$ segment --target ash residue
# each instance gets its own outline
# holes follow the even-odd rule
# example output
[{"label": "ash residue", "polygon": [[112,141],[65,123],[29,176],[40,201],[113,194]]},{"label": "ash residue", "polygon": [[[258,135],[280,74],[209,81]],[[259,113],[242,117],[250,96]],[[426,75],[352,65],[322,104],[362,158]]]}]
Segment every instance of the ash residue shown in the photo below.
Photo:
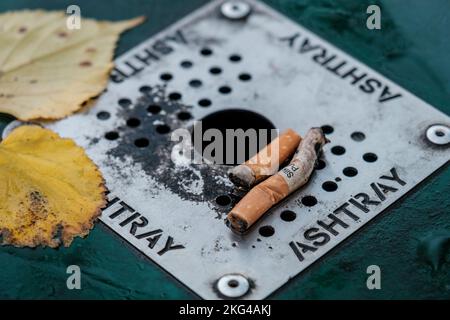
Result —
[{"label": "ash residue", "polygon": [[[117,115],[125,120],[125,125],[116,129],[119,134],[117,147],[108,151],[108,156],[124,161],[131,158],[133,162],[139,164],[147,175],[153,178],[160,186],[169,190],[185,200],[199,202],[208,202],[217,214],[217,218],[221,218],[223,213],[227,213],[237,199],[233,194],[233,187],[226,177],[226,173],[229,167],[225,166],[212,165],[204,163],[200,164],[194,164],[188,163],[184,164],[174,163],[171,157],[173,147],[180,142],[171,140],[171,132],[178,128],[189,128],[189,120],[180,120],[177,115],[181,112],[188,112],[193,107],[184,105],[181,101],[181,96],[172,92],[167,95],[165,86],[156,86],[144,93],[133,105],[125,107]],[[220,206],[215,203],[215,199],[222,195],[231,195],[231,203],[227,206]],[[131,127],[126,124],[131,119],[138,119],[141,123],[136,127]]]}]

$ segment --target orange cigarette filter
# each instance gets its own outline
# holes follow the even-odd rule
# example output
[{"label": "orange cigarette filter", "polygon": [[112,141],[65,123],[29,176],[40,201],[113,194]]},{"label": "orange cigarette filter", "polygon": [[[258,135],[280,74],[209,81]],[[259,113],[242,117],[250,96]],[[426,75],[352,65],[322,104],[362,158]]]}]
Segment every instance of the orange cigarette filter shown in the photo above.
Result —
[{"label": "orange cigarette filter", "polygon": [[235,185],[249,189],[256,184],[275,174],[279,170],[279,166],[283,164],[288,158],[294,154],[301,140],[301,136],[292,129],[287,129],[248,161],[231,169],[228,173],[230,179]]},{"label": "orange cigarette filter", "polygon": [[328,142],[320,128],[312,128],[308,132],[298,147],[297,151],[290,163],[284,168],[274,175],[252,188],[231,211],[227,216],[227,223],[232,229],[242,233],[246,231],[265,213],[273,206],[283,200],[291,193],[306,184],[310,177],[321,152],[323,146]]}]

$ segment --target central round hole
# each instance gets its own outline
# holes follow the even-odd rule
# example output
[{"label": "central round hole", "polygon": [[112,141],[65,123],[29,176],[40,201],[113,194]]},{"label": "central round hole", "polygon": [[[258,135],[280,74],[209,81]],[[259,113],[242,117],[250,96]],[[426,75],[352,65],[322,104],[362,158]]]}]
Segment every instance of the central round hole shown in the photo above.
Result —
[{"label": "central round hole", "polygon": [[276,136],[276,132],[272,132],[275,128],[271,121],[259,114],[255,112],[239,109],[230,109],[212,113],[204,118],[195,125],[193,129],[192,140],[195,151],[201,154],[204,158],[217,164],[236,165],[246,161],[269,143]]},{"label": "central round hole", "polygon": [[228,281],[228,286],[232,288],[237,288],[239,286],[239,282],[238,281],[233,279],[233,280]]},{"label": "central round hole", "polygon": [[446,134],[443,132],[444,131],[438,130],[435,132],[436,136],[441,137],[442,137]]}]

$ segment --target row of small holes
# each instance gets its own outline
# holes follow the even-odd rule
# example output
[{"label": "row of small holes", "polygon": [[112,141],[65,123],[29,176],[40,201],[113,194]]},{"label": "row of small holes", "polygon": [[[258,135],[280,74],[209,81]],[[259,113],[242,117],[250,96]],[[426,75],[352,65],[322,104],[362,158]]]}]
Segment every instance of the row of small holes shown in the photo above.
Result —
[{"label": "row of small holes", "polygon": [[[334,181],[327,181],[322,184],[323,189],[328,192],[333,192],[337,190],[338,186]],[[343,169],[343,174],[348,177],[354,177],[358,174],[358,170],[353,167],[347,167]],[[331,147],[331,153],[338,156],[344,155],[346,151],[344,147],[339,145]],[[370,163],[375,162],[378,158],[376,154],[369,152],[362,155],[363,160]],[[350,136],[354,141],[359,142],[363,141],[366,138],[364,133],[357,131],[351,134]],[[328,135],[334,133],[334,128],[329,125],[325,125],[321,127],[324,134]],[[326,164],[321,160],[319,160],[319,163],[316,169],[320,170],[324,168]],[[340,178],[336,178],[336,181],[340,181]]]}]

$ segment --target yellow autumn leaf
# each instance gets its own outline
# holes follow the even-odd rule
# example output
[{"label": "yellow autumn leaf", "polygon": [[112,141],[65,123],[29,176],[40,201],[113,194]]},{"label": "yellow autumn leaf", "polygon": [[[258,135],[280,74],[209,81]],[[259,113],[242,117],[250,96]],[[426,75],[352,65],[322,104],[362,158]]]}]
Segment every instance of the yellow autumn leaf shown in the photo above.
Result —
[{"label": "yellow autumn leaf", "polygon": [[120,33],[141,23],[145,19],[141,17],[121,22],[100,22],[92,19],[82,18],[81,23],[81,29],[69,30],[66,25],[67,16],[62,11],[50,12],[39,10],[27,11],[0,13],[0,112],[11,114],[21,120],[44,119],[59,119],[69,115],[80,109],[83,104],[90,99],[99,95],[107,85],[109,74],[113,67],[112,61],[115,45]]},{"label": "yellow autumn leaf", "polygon": [[49,129],[45,129],[35,125],[25,125],[15,129],[0,143],[0,238],[3,244],[10,244],[21,247],[25,246],[32,247],[40,245],[52,247],[56,247],[62,244],[69,246],[75,236],[84,236],[88,234],[105,204],[105,188],[102,176],[92,161],[88,158],[83,149],[79,147],[70,139],[63,139]]}]

